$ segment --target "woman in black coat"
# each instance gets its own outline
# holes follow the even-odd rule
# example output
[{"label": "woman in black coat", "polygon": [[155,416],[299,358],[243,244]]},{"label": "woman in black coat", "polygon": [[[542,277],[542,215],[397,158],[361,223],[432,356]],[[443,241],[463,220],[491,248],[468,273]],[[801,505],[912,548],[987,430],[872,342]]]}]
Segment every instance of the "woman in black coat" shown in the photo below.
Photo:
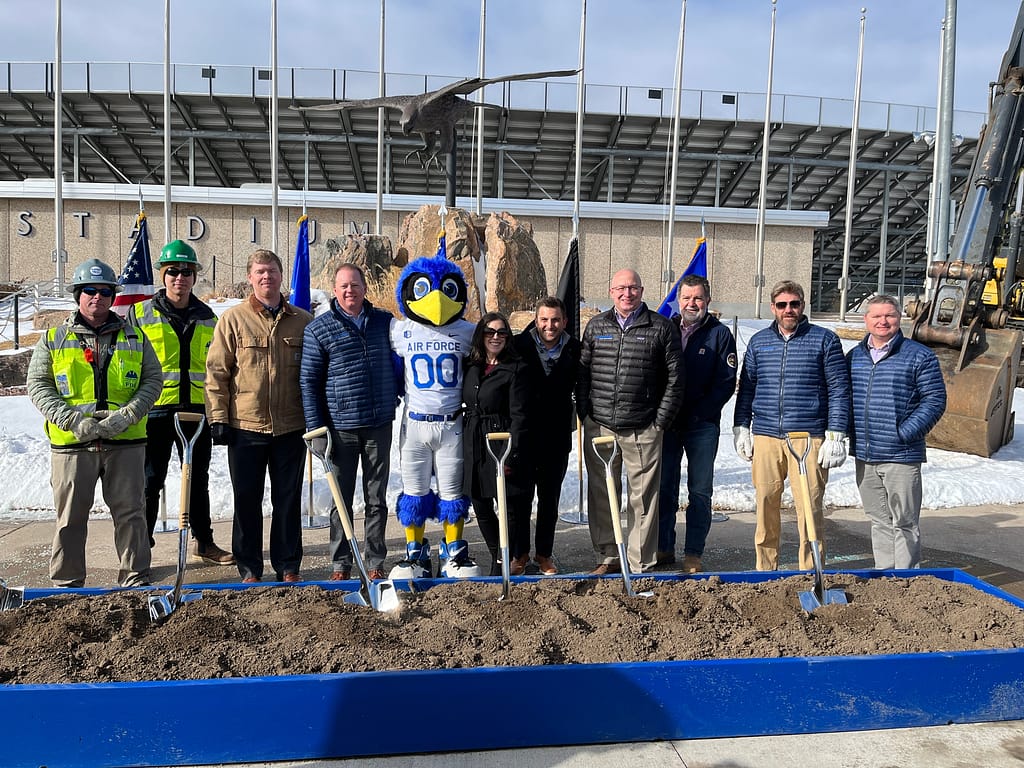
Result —
[{"label": "woman in black coat", "polygon": [[[492,432],[510,432],[512,445],[505,467],[510,546],[511,554],[510,571],[514,576],[523,573],[529,557],[530,516],[532,507],[532,487],[525,462],[519,459],[527,440],[525,425],[527,400],[529,396],[528,371],[513,348],[511,329],[503,314],[492,312],[484,315],[475,329],[463,382],[464,424],[463,446],[464,464],[464,491],[471,499],[479,528],[492,557],[491,575],[500,575],[501,569],[498,521],[493,503],[497,495],[496,465],[487,450],[486,434]],[[491,447],[498,456],[504,450],[504,444],[496,443]]]}]

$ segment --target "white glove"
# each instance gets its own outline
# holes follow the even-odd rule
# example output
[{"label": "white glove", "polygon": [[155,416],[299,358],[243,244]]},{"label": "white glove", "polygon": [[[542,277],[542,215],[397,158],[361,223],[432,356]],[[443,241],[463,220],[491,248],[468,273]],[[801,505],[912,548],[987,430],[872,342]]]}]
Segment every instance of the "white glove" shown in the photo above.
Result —
[{"label": "white glove", "polygon": [[847,451],[845,441],[846,436],[844,432],[830,431],[826,431],[825,435],[825,439],[819,450],[817,459],[820,466],[824,469],[831,469],[841,466],[845,461],[847,457]]},{"label": "white glove", "polygon": [[90,442],[100,437],[99,430],[100,422],[94,418],[76,412],[75,417],[69,425],[68,428],[79,442],[84,443]]},{"label": "white glove", "polygon": [[740,457],[748,462],[752,461],[753,453],[753,441],[751,432],[749,427],[741,426],[735,426],[733,429],[735,450]]},{"label": "white glove", "polygon": [[132,423],[127,415],[123,411],[119,410],[113,412],[101,421],[98,426],[99,437],[103,439],[111,439],[122,433],[130,427]]}]

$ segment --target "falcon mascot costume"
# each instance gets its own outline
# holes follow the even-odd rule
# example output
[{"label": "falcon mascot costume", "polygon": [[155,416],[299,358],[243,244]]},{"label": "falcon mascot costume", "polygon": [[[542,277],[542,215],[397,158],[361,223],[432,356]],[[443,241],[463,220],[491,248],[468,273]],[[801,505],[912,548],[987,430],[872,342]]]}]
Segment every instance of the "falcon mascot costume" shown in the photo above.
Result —
[{"label": "falcon mascot costume", "polygon": [[[469,291],[463,274],[457,265],[447,259],[442,235],[437,256],[417,258],[403,269],[396,288],[396,298],[404,319],[391,321],[391,346],[403,362],[405,401],[400,437],[401,472],[403,489],[397,500],[397,515],[406,532],[406,558],[394,566],[389,575],[393,580],[432,577],[430,544],[424,535],[425,520],[436,519],[443,525],[444,538],[439,544],[439,577],[467,578],[480,575],[480,569],[471,558],[462,532],[471,502],[463,493],[462,414],[462,389],[465,357],[469,354],[475,324],[463,319]],[[436,478],[437,493],[431,489],[431,476]]]}]

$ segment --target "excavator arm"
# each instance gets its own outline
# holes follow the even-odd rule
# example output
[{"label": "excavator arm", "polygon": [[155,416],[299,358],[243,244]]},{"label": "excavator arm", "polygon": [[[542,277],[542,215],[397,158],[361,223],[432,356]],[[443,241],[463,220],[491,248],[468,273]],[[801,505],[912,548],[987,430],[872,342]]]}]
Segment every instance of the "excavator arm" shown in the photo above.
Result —
[{"label": "excavator arm", "polygon": [[1016,251],[1020,243],[1020,207],[1018,191],[1024,159],[1024,8],[1022,3],[1010,44],[1001,64],[999,80],[993,84],[988,120],[982,132],[965,197],[961,205],[949,250],[929,265],[925,301],[914,315],[912,337],[932,348],[940,359],[947,387],[947,411],[928,437],[931,446],[988,457],[1013,438],[1012,398],[1020,363],[1024,316],[1015,316],[1009,307],[1018,261]]}]

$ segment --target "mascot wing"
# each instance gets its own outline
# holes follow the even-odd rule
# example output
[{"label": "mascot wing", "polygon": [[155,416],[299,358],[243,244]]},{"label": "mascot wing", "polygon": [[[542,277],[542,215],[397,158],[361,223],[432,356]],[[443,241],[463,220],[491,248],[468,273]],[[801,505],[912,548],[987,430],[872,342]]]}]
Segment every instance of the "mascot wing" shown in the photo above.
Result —
[{"label": "mascot wing", "polygon": [[441,256],[419,258],[408,264],[401,273],[396,290],[396,296],[399,307],[406,317],[418,323],[434,327],[444,326],[462,317],[466,309],[468,292],[464,275],[458,265]]}]

